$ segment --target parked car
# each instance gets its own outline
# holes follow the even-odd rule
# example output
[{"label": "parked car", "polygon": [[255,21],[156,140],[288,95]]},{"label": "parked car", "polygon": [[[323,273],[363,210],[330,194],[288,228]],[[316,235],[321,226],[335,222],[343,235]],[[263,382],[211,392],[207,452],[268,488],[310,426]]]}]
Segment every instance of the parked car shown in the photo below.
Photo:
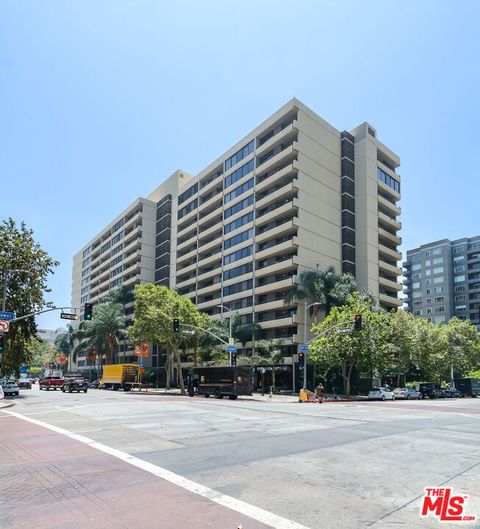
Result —
[{"label": "parked car", "polygon": [[408,400],[415,399],[419,400],[423,398],[422,394],[418,391],[410,388],[395,388],[393,391],[395,398],[400,399],[406,399]]},{"label": "parked car", "polygon": [[445,398],[458,398],[463,397],[463,396],[462,392],[455,388],[451,387],[449,388],[443,389],[443,393]]},{"label": "parked car", "polygon": [[65,381],[62,387],[62,392],[67,392],[71,393],[75,390],[78,394],[81,390],[86,394],[88,389],[88,384],[86,380],[82,378],[72,378]]},{"label": "parked car", "polygon": [[0,400],[4,399],[4,395],[2,386],[0,386]]},{"label": "parked car", "polygon": [[368,398],[374,400],[395,400],[395,394],[389,388],[383,387],[376,387],[371,390],[368,394]]},{"label": "parked car", "polygon": [[431,399],[440,398],[444,398],[445,394],[439,385],[432,383],[420,383],[419,387],[419,391],[425,399],[426,396]]},{"label": "parked car", "polygon": [[17,384],[20,389],[30,389],[32,388],[32,384],[31,379],[26,378],[22,378],[17,380]]},{"label": "parked car", "polygon": [[89,383],[88,387],[91,389],[98,389],[100,385],[100,378]]},{"label": "parked car", "polygon": [[19,388],[15,381],[11,379],[1,379],[0,382],[0,386],[2,387],[4,395],[14,395],[18,396],[19,394]]}]

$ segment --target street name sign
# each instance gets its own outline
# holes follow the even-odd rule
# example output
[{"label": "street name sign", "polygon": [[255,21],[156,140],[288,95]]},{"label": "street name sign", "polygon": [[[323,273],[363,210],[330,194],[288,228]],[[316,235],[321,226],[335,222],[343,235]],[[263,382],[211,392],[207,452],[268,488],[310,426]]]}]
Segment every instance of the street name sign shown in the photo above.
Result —
[{"label": "street name sign", "polygon": [[233,353],[237,352],[237,348],[233,346],[228,346],[226,350],[228,351],[226,352]]},{"label": "street name sign", "polygon": [[303,352],[308,352],[309,349],[308,346],[309,345],[303,344],[300,347],[300,351]]},{"label": "street name sign", "polygon": [[10,312],[0,311],[0,320],[12,320],[15,318],[15,314],[14,312]]},{"label": "street name sign", "polygon": [[9,330],[9,322],[7,321],[0,321],[0,333],[7,333]]},{"label": "street name sign", "polygon": [[352,329],[346,328],[341,328],[336,332],[341,333],[351,333],[352,331]]},{"label": "street name sign", "polygon": [[63,319],[71,320],[75,320],[79,319],[79,316],[75,314],[70,313],[66,313],[62,312],[60,315],[60,318]]}]

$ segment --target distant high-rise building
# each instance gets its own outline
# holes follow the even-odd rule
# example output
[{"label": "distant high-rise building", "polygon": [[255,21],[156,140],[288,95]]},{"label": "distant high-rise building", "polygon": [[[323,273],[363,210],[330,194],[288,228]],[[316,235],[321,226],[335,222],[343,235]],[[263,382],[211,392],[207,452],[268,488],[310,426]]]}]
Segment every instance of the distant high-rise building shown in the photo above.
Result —
[{"label": "distant high-rise building", "polygon": [[403,264],[405,271],[405,289],[407,309],[415,315],[425,317],[436,323],[447,322],[453,315],[464,320],[468,319],[480,327],[480,236],[469,238],[464,238],[451,241],[446,239],[422,245],[418,248],[407,251],[407,259]]}]

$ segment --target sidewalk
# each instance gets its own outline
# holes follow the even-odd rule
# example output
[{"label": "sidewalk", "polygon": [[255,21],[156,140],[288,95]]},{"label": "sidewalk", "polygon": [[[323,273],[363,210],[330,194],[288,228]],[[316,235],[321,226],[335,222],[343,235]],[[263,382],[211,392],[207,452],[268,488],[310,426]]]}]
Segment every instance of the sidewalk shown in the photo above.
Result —
[{"label": "sidewalk", "polygon": [[245,529],[265,529],[269,526],[189,491],[76,440],[18,418],[1,414],[0,423],[0,458],[2,469],[2,479],[0,483],[0,527],[21,529],[129,529],[136,527],[143,529],[236,529],[241,523]]}]

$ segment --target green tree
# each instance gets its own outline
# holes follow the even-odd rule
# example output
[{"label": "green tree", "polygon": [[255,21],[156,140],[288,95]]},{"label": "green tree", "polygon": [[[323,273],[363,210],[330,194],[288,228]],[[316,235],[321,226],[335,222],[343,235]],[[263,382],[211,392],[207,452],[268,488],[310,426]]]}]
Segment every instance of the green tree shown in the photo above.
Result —
[{"label": "green tree", "polygon": [[55,361],[55,357],[56,351],[55,346],[51,344],[35,338],[29,341],[28,348],[28,354],[30,358],[30,367],[43,368],[46,363],[52,363]]},{"label": "green tree", "polygon": [[79,351],[95,350],[98,354],[105,355],[107,364],[113,363],[115,350],[117,349],[119,342],[119,336],[123,335],[126,331],[125,324],[125,319],[121,305],[107,302],[108,303],[102,303],[94,307],[93,317],[91,321],[85,321],[80,324],[79,328],[75,334],[75,338],[78,338],[80,342],[75,348],[73,352],[75,359]]},{"label": "green tree", "polygon": [[202,324],[202,318],[192,301],[165,287],[147,283],[135,286],[135,304],[134,323],[129,328],[129,333],[135,340],[140,341],[148,340],[165,347],[167,351],[167,363],[173,358],[176,362],[178,381],[182,394],[185,394],[180,352],[181,345],[184,338],[181,333],[174,333],[172,323],[174,319],[180,319],[180,325],[195,325]]},{"label": "green tree", "polygon": [[72,360],[73,353],[75,349],[76,335],[76,330],[69,324],[67,324],[67,328],[62,332],[57,334],[54,343],[56,348],[62,353],[66,355],[68,362],[67,366],[67,370],[72,370]]},{"label": "green tree", "polygon": [[315,270],[308,270],[300,273],[298,286],[288,291],[285,297],[285,304],[290,304],[295,300],[302,300],[309,304],[314,303],[319,304],[311,308],[311,313],[317,313],[321,310],[327,317],[333,307],[344,305],[351,294],[357,290],[357,286],[354,277],[350,274],[346,274],[336,275],[334,266],[330,266],[325,271]]},{"label": "green tree", "polygon": [[[374,298],[370,294],[362,292],[354,292],[348,299],[346,305],[339,307],[333,307],[330,313],[323,322],[312,327],[314,334],[318,335],[326,331],[327,333],[313,340],[310,347],[311,352],[309,356],[325,371],[334,367],[339,367],[344,383],[346,395],[350,395],[351,387],[351,375],[354,368],[367,369],[372,373],[376,371],[382,372],[388,364],[388,358],[385,347],[388,325],[386,314],[377,310]],[[337,329],[342,325],[352,328],[352,322],[356,314],[362,314],[363,328],[362,332],[338,333]]]},{"label": "green tree", "polygon": [[[0,224],[0,285],[1,293],[6,301],[6,310],[15,312],[19,316],[30,314],[42,310],[45,305],[44,294],[49,291],[47,287],[47,277],[59,263],[49,256],[34,239],[33,232],[23,222],[18,226],[14,220],[10,218]],[[33,317],[11,324],[6,345],[6,349],[3,354],[3,363],[2,368],[4,372],[14,371],[18,373],[18,369],[22,363],[30,363],[31,359],[28,346],[30,340],[36,336],[36,325]],[[23,272],[8,273],[9,270],[22,270]]]},{"label": "green tree", "polygon": [[[124,318],[127,319],[126,308],[127,305],[134,301],[134,292],[132,288],[128,286],[123,285],[111,291],[105,299],[106,302],[117,304],[121,305]],[[123,348],[125,354],[127,350],[127,340],[126,333],[123,333]]]},{"label": "green tree", "polygon": [[284,358],[282,348],[282,346],[286,344],[286,341],[282,339],[275,340],[269,339],[271,340],[262,340],[257,342],[256,347],[261,359],[257,365],[269,365],[272,369],[272,385],[274,389],[276,384],[275,375],[275,367],[284,363]]}]

